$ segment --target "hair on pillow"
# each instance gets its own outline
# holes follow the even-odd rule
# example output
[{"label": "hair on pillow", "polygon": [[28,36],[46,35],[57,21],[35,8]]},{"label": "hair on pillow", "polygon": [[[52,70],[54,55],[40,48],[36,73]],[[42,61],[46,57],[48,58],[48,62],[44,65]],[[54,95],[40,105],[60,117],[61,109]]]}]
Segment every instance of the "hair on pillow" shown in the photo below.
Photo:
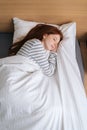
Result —
[{"label": "hair on pillow", "polygon": [[17,42],[23,39],[26,35],[32,28],[38,24],[39,24],[39,22],[35,22],[22,20],[18,18],[15,17],[13,18],[14,30],[13,43]]},{"label": "hair on pillow", "polygon": [[[38,24],[48,24],[42,22],[38,22],[26,21],[15,17],[13,18],[14,28],[13,43],[17,42],[21,40],[26,36],[29,31],[30,30],[35,26]],[[68,38],[66,37],[71,37],[76,35],[76,23],[74,22],[70,22],[72,23],[64,24],[60,26],[56,24],[49,24],[48,22],[49,26],[50,25],[58,27],[58,30],[59,28],[62,32],[64,37],[63,39]]]},{"label": "hair on pillow", "polygon": [[75,47],[76,33],[76,24],[75,22],[71,22],[66,24],[64,24],[60,26],[56,24],[52,24],[40,22],[27,21],[20,19],[16,17],[13,18],[14,28],[13,43],[13,44],[23,39],[32,28],[38,24],[47,24],[52,26],[56,26],[58,29],[62,31],[63,35],[63,40],[61,42],[64,47],[69,50],[70,48],[70,53],[71,53],[75,54],[73,55],[76,56]]}]

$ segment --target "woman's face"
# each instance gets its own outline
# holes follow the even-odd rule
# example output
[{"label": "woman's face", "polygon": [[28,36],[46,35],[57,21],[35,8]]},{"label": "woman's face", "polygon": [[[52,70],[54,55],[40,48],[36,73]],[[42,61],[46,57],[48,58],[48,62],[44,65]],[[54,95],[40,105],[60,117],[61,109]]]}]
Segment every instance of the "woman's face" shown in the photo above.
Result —
[{"label": "woman's face", "polygon": [[57,51],[58,46],[60,41],[60,35],[58,34],[44,34],[43,37],[42,42],[45,48],[46,49],[52,51]]}]

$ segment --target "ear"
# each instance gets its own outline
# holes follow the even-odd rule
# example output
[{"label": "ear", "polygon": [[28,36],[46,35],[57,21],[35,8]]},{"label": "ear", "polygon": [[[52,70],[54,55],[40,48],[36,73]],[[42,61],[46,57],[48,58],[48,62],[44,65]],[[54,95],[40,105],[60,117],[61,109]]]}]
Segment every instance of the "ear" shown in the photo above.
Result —
[{"label": "ear", "polygon": [[44,34],[43,37],[44,40],[48,35],[49,34]]}]

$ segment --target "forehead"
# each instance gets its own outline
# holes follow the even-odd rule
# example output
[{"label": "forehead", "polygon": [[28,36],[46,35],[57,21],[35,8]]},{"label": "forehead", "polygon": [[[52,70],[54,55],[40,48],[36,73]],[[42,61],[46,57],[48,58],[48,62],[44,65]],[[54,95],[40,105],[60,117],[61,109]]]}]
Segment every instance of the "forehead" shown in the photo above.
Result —
[{"label": "forehead", "polygon": [[59,39],[60,37],[60,35],[58,34],[50,34],[49,36],[53,38]]}]

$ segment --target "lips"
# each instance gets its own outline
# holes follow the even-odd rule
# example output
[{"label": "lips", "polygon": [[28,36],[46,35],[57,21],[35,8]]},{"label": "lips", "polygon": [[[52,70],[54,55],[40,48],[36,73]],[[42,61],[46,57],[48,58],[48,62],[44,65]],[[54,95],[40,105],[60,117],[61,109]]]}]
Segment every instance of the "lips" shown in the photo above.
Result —
[{"label": "lips", "polygon": [[53,45],[50,46],[52,47],[50,48],[55,49],[55,46]]}]

